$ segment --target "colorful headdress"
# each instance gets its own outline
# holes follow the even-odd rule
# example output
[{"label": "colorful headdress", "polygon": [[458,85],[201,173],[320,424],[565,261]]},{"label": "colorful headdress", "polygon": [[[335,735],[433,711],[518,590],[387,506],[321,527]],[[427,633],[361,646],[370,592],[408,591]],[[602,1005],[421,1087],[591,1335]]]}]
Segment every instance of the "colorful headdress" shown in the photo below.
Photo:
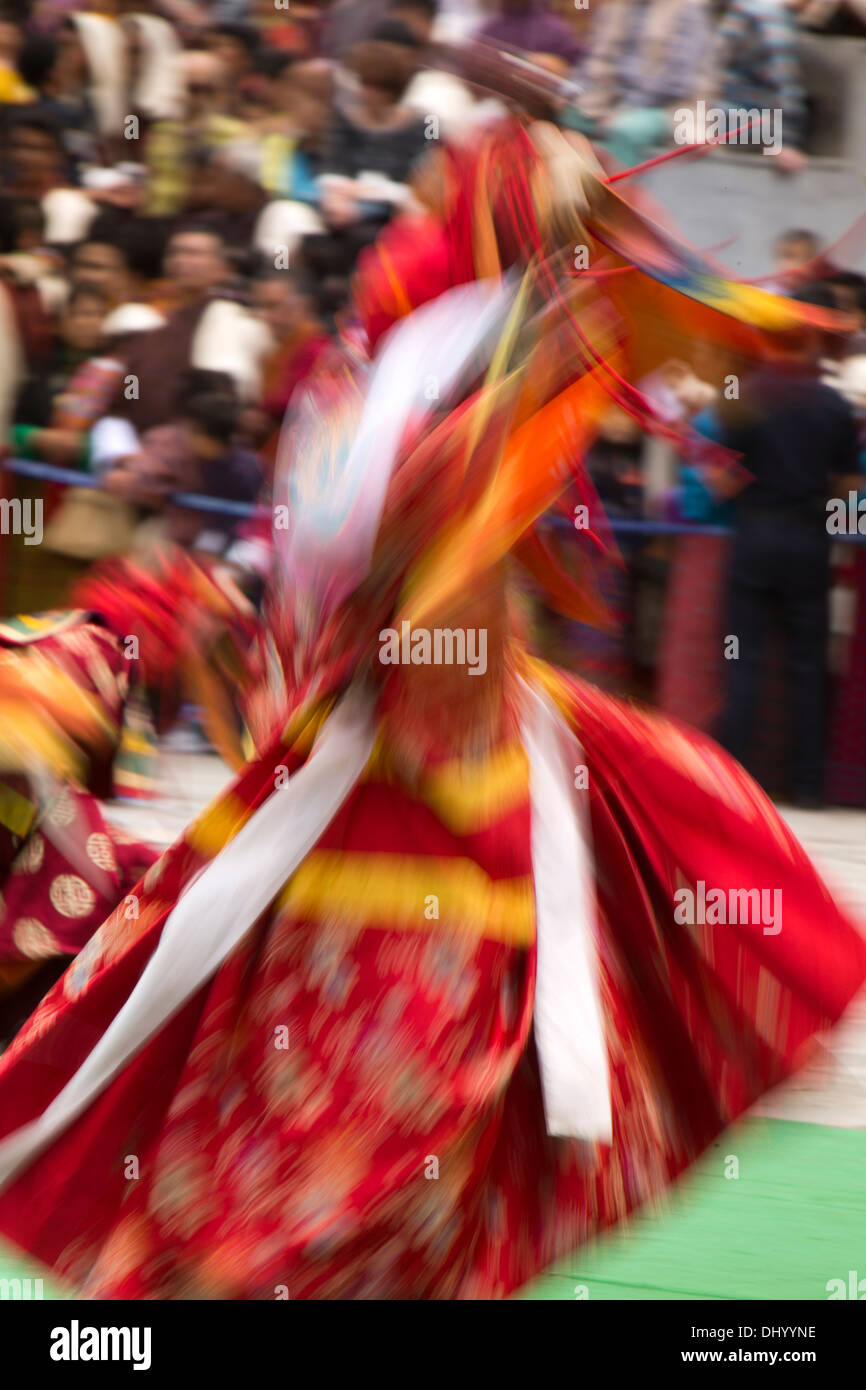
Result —
[{"label": "colorful headdress", "polygon": [[[288,422],[275,501],[288,496],[292,517],[285,575],[296,679],[327,687],[358,667],[383,623],[445,623],[511,554],[528,563],[560,609],[597,621],[602,611],[591,581],[592,564],[576,563],[569,577],[547,549],[536,523],[571,487],[592,520],[575,539],[575,555],[590,560],[611,540],[587,475],[584,458],[611,403],[625,411],[644,429],[683,440],[637,383],[672,357],[685,358],[696,338],[749,358],[761,356],[761,331],[836,324],[835,317],[723,277],[719,270],[615,191],[585,143],[554,128],[508,119],[460,149],[441,152],[440,211],[392,222],[360,263],[354,304],[375,353],[371,364],[350,372],[352,405],[337,411],[317,408],[314,389]],[[496,341],[481,333],[482,353],[472,338],[483,304],[497,304]],[[735,463],[722,449],[718,462]]]}]

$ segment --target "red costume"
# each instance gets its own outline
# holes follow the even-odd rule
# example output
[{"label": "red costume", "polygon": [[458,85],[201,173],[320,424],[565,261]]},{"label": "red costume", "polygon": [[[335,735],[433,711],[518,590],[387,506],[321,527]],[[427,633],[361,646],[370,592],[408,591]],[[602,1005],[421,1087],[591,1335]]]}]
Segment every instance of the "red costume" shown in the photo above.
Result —
[{"label": "red costume", "polygon": [[[426,255],[417,224],[391,230],[363,268],[357,301],[376,341],[369,363],[348,349],[339,367],[329,362],[291,415],[274,500],[286,498],[293,525],[276,537],[283,579],[274,596],[272,659],[281,661],[279,716],[254,761],[144,877],[138,918],[110,917],[44,1002],[0,1064],[0,1230],[90,1295],[119,1298],[483,1298],[504,1295],[665,1187],[733,1119],[802,1060],[810,1036],[834,1022],[866,975],[866,945],[837,909],[775,810],[745,773],[704,737],[627,706],[530,658],[511,620],[507,557],[515,550],[571,613],[596,611],[588,585],[575,594],[533,536],[534,522],[580,471],[580,457],[611,390],[641,409],[627,382],[628,342],[609,300],[562,281],[550,251],[562,203],[549,167],[520,126],[505,126],[474,151]],[[432,639],[444,633],[466,659],[427,665]],[[540,255],[524,278],[499,272]],[[762,313],[796,313],[768,298]]]}]

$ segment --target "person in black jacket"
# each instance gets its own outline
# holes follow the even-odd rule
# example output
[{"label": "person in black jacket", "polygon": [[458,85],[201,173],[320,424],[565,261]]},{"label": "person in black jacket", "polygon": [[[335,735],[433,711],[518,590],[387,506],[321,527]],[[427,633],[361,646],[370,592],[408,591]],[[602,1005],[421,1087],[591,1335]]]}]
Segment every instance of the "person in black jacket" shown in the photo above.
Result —
[{"label": "person in black jacket", "polygon": [[752,753],[758,682],[770,622],[779,615],[787,638],[793,733],[792,783],[795,800],[802,805],[818,805],[822,791],[826,717],[826,663],[831,541],[827,526],[827,502],[834,488],[842,487],[857,468],[858,445],[855,416],[843,396],[820,380],[818,362],[820,336],[809,329],[776,338],[772,358],[744,382],[740,399],[722,416],[722,442],[739,453],[753,481],[735,499],[735,528],[728,589],[728,637],[738,638],[738,648],[729,649],[728,690],[722,730],[722,744],[748,767]]}]

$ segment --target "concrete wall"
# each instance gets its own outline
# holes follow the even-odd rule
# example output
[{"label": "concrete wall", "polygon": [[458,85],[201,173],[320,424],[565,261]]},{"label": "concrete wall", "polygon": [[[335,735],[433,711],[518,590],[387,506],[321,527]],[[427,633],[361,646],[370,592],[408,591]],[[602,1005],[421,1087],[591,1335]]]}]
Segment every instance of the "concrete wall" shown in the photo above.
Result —
[{"label": "concrete wall", "polygon": [[[732,244],[716,255],[737,274],[749,277],[771,272],[771,245],[778,232],[794,226],[812,229],[831,243],[866,212],[866,40],[805,36],[801,43],[804,82],[808,95],[813,124],[808,143],[809,165],[801,174],[786,177],[774,171],[772,158],[747,149],[714,152],[704,156],[671,161],[645,178],[645,186],[656,195],[687,238],[698,247],[709,248],[733,238]],[[866,232],[860,246],[840,257],[844,264],[866,272]]]},{"label": "concrete wall", "polygon": [[[774,172],[771,158],[747,153],[728,154],[720,151],[696,158],[684,158],[659,167],[645,179],[645,186],[656,195],[687,239],[698,248],[708,249],[730,240],[730,244],[714,254],[738,276],[752,277],[768,273],[773,269],[771,255],[774,236],[789,227],[814,229],[827,243],[837,240],[866,210],[866,180],[855,164],[838,160],[813,158],[804,172],[788,177]],[[856,254],[847,253],[842,259],[847,266],[866,272],[866,232]]]}]

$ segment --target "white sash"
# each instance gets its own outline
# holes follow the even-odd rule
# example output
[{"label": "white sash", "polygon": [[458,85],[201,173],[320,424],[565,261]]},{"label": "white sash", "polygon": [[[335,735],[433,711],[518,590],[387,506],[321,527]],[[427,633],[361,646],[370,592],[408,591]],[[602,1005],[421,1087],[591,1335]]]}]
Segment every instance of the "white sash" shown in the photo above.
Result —
[{"label": "white sash", "polygon": [[580,745],[552,704],[540,693],[524,684],[526,702],[522,733],[530,764],[530,793],[532,824],[532,858],[537,918],[537,968],[533,1024],[548,1134],[611,1143],[612,1125],[608,1064],[598,980],[598,959],[595,935],[595,895],[589,839],[588,791],[575,789],[575,769],[584,764]]}]

